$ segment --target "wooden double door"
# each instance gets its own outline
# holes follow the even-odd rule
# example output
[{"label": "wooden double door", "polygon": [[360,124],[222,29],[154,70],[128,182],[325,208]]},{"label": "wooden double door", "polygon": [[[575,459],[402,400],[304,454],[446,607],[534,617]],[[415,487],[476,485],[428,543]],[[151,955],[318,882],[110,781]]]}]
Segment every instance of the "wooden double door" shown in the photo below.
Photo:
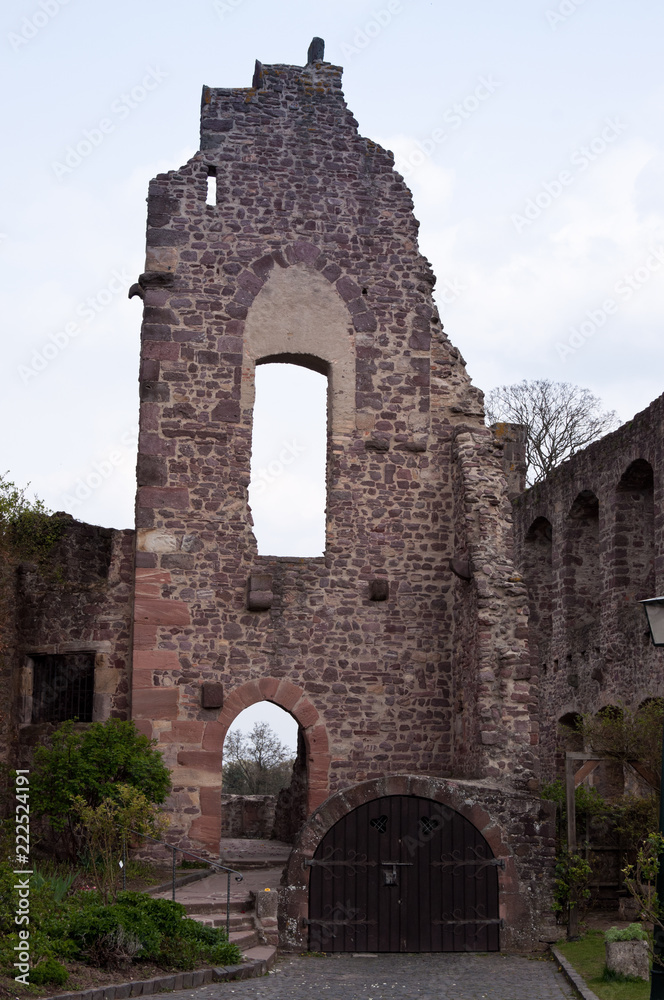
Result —
[{"label": "wooden double door", "polygon": [[338,821],[324,836],[311,862],[309,901],[309,948],[313,951],[336,952],[420,952],[499,951],[498,868],[505,863],[494,857],[487,842],[475,827],[459,813],[430,800],[413,796],[389,796],[363,804]]}]

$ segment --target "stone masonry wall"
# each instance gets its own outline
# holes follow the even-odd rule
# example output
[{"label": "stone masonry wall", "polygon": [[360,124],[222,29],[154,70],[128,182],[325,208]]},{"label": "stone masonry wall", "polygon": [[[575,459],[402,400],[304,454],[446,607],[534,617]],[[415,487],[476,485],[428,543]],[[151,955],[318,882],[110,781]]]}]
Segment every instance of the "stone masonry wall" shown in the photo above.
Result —
[{"label": "stone masonry wall", "polygon": [[[76,521],[69,515],[57,514],[63,529],[62,535],[43,563],[22,563],[17,569],[14,586],[15,641],[10,664],[13,731],[23,754],[53,728],[52,724],[30,724],[32,684],[31,656],[37,654],[58,654],[85,651],[94,652],[94,697],[93,720],[103,721],[111,716],[129,718],[131,630],[134,532],[101,528]],[[55,689],[52,696],[57,699],[59,692]]]},{"label": "stone masonry wall", "polygon": [[660,397],[628,423],[563,463],[545,482],[523,493],[514,502],[515,532],[518,561],[530,593],[533,668],[540,671],[544,778],[554,776],[557,722],[563,717],[622,703],[635,709],[647,698],[664,695],[664,657],[651,643],[645,615],[637,600],[659,595],[664,587],[664,526],[662,498],[664,463],[664,397]]},{"label": "stone masonry wall", "polygon": [[[499,779],[505,791],[537,788],[537,707],[525,634],[525,590],[511,563],[511,517],[499,444],[484,426],[480,395],[471,385],[462,359],[444,334],[431,295],[434,278],[418,247],[410,192],[393,167],[393,155],[360,135],[340,92],[341,69],[318,61],[305,67],[258,65],[251,89],[203,89],[200,151],[182,169],[159,175],[149,186],[146,270],[132,290],[144,300],[137,508],[137,545],[132,714],[144,731],[158,738],[174,777],[172,836],[217,852],[222,746],[228,726],[242,709],[264,698],[276,702],[297,718],[307,751],[307,815],[335,791],[395,772],[441,777],[459,775]],[[255,364],[279,358],[314,368],[328,375],[327,538],[324,558],[304,559],[258,556],[248,504]],[[205,204],[210,175],[217,176],[217,204]]]}]

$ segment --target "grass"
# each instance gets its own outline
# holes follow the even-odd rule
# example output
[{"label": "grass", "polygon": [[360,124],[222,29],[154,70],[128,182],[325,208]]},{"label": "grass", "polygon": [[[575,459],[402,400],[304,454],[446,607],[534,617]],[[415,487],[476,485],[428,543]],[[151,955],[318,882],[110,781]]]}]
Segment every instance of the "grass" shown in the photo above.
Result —
[{"label": "grass", "polygon": [[602,1000],[650,1000],[650,983],[645,981],[608,981],[603,978],[605,966],[605,946],[604,933],[600,931],[588,931],[581,940],[574,942],[558,942],[557,948],[583,978],[590,989]]}]

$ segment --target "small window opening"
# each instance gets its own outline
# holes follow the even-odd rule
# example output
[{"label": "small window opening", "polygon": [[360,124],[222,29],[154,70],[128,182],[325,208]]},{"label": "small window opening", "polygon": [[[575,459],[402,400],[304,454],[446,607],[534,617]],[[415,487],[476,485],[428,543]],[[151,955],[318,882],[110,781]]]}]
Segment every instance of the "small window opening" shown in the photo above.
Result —
[{"label": "small window opening", "polygon": [[259,555],[310,557],[322,556],[325,546],[326,467],[327,437],[327,377],[318,371],[296,364],[277,361],[258,365],[255,372],[256,398],[253,417],[251,475],[249,497]]},{"label": "small window opening", "polygon": [[422,816],[419,821],[421,832],[424,836],[431,836],[440,825],[438,820],[434,817]]},{"label": "small window opening", "polygon": [[33,663],[32,723],[58,723],[74,719],[80,722],[91,722],[93,717],[95,652],[80,652],[76,653],[55,655],[36,655],[32,657]]},{"label": "small window opening", "polygon": [[206,205],[216,206],[217,202],[217,182],[216,173],[214,172],[215,168],[209,168],[209,171],[207,179]]},{"label": "small window opening", "polygon": [[388,818],[385,814],[370,820],[370,826],[374,829],[380,834],[384,834],[387,830],[388,822]]}]

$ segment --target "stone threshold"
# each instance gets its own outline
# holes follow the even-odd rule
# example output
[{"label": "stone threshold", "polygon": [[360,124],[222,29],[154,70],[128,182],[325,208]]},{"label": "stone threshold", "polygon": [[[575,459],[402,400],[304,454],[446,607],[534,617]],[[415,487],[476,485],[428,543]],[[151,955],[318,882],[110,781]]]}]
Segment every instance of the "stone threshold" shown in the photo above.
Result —
[{"label": "stone threshold", "polygon": [[585,1000],[600,1000],[597,996],[587,985],[585,981],[569,962],[555,946],[551,946],[551,951],[566,978],[573,987],[581,996]]},{"label": "stone threshold", "polygon": [[146,980],[127,982],[115,985],[109,985],[77,992],[57,994],[40,1000],[127,1000],[132,997],[146,996],[162,992],[195,988],[214,983],[250,979],[266,975],[274,963],[274,954],[270,957],[249,961],[233,966],[216,967],[161,976]]}]

